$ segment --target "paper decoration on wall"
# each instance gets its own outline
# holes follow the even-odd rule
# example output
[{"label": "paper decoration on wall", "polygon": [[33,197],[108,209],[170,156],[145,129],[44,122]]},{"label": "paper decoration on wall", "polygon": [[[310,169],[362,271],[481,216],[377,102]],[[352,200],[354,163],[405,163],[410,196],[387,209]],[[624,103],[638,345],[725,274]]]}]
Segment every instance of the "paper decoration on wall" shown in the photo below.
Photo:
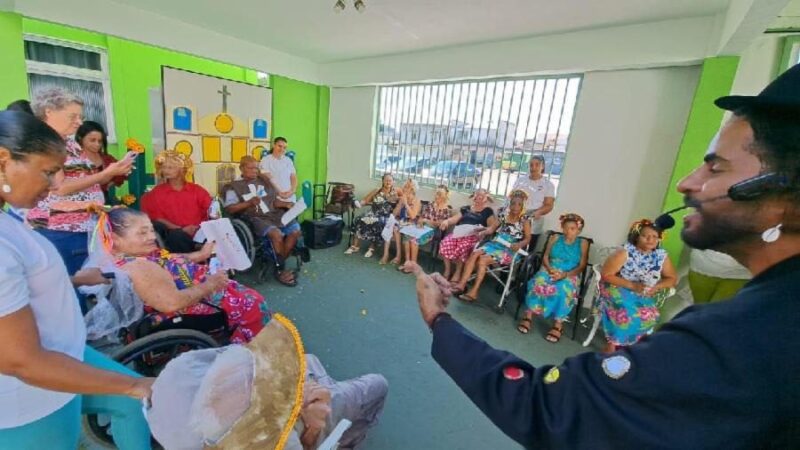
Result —
[{"label": "paper decoration on wall", "polygon": [[227,179],[229,174],[227,170],[218,173],[216,167],[223,164],[238,164],[242,157],[249,154],[259,159],[263,149],[271,148],[269,133],[270,129],[272,96],[271,89],[170,68],[162,66],[163,96],[167,120],[165,125],[166,139],[165,149],[173,149],[190,157],[194,165],[194,181],[213,194],[218,191],[220,173]]},{"label": "paper decoration on wall", "polygon": [[268,124],[266,120],[260,119],[256,119],[253,123],[253,139],[267,139],[268,135]]},{"label": "paper decoration on wall", "polygon": [[192,112],[189,108],[185,107],[176,107],[173,111],[173,125],[176,130],[186,131],[190,131],[192,128]]}]

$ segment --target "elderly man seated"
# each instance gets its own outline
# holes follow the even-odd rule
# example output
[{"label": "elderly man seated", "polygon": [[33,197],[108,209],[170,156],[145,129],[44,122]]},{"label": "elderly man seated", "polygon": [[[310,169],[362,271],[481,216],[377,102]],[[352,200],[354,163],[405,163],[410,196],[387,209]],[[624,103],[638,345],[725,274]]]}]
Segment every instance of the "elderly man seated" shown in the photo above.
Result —
[{"label": "elderly man seated", "polygon": [[278,200],[278,194],[265,175],[259,175],[258,161],[251,156],[243,156],[240,162],[241,178],[226,186],[223,202],[225,210],[228,214],[242,216],[250,223],[257,238],[268,238],[271,242],[278,267],[277,280],[283,284],[289,286],[295,286],[297,282],[294,273],[285,269],[285,261],[295,247],[301,235],[300,225],[294,219],[285,226],[282,222],[283,216],[287,209],[292,207],[294,203]]}]

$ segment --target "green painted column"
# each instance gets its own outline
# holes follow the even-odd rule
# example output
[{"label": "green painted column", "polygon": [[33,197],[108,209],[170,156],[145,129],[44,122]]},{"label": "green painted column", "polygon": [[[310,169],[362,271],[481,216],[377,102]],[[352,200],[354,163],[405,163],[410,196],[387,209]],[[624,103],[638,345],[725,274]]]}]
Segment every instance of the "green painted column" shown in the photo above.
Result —
[{"label": "green painted column", "polygon": [[[724,112],[713,104],[715,99],[730,93],[740,58],[736,56],[723,56],[706,59],[703,64],[700,78],[671,178],[669,191],[666,193],[663,210],[671,209],[682,205],[684,197],[675,190],[678,182],[698,166],[701,162],[709,144],[720,127]],[[668,232],[663,244],[676,266],[681,260],[684,245],[680,238],[680,232],[685,211],[673,215],[676,221],[676,226]]]},{"label": "green painted column", "polygon": [[12,13],[0,12],[0,51],[2,66],[0,73],[0,110],[5,108],[8,103],[20,99],[28,99],[29,96],[23,39],[22,16]]}]

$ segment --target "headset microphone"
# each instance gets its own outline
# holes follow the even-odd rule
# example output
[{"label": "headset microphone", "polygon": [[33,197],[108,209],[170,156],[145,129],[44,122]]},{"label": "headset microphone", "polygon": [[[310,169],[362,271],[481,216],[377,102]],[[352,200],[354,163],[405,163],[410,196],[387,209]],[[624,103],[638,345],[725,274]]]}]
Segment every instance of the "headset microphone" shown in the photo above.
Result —
[{"label": "headset microphone", "polygon": [[729,198],[734,201],[749,201],[757,199],[769,193],[773,193],[786,190],[790,188],[790,184],[787,178],[783,175],[773,172],[747,179],[731,186],[726,194],[701,201],[694,201],[690,204],[669,210],[656,218],[653,223],[659,230],[666,230],[674,227],[675,221],[671,214],[690,207],[727,198]]}]

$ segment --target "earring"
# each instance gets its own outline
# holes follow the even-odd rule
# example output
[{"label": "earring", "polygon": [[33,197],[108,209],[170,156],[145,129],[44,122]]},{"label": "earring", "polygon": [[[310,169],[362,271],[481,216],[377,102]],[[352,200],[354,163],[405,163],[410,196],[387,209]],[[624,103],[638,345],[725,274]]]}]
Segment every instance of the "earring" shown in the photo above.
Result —
[{"label": "earring", "polygon": [[764,242],[769,243],[774,243],[780,238],[781,234],[781,230],[782,224],[779,224],[774,227],[770,228],[766,230],[762,233],[761,238]]},{"label": "earring", "polygon": [[4,183],[1,188],[3,193],[7,194],[11,193],[11,186],[7,184]]}]

